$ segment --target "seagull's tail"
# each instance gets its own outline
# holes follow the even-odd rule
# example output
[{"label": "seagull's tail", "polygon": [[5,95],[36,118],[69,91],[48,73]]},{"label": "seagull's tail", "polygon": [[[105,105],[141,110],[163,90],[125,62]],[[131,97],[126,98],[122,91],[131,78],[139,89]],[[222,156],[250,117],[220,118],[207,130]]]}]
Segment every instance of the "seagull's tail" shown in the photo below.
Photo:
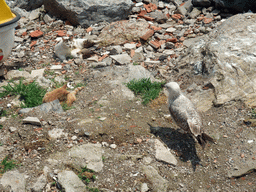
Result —
[{"label": "seagull's tail", "polygon": [[203,134],[197,136],[196,139],[197,139],[199,143],[202,147],[204,149],[207,142],[208,141],[215,143],[215,140],[211,137],[205,133],[201,133]]}]

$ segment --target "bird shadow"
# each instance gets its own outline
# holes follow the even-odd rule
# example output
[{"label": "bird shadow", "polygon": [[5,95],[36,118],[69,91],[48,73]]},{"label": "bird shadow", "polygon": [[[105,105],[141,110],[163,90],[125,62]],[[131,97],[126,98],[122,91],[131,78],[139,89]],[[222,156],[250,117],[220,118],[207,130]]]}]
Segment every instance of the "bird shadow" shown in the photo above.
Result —
[{"label": "bird shadow", "polygon": [[164,127],[154,127],[149,124],[148,125],[150,126],[150,130],[154,135],[159,137],[167,146],[169,148],[176,152],[178,155],[180,160],[184,162],[190,161],[193,169],[195,172],[197,164],[198,165],[200,165],[201,159],[198,157],[195,145],[195,141],[193,137],[190,135],[186,133],[182,133],[178,130],[172,128]]}]

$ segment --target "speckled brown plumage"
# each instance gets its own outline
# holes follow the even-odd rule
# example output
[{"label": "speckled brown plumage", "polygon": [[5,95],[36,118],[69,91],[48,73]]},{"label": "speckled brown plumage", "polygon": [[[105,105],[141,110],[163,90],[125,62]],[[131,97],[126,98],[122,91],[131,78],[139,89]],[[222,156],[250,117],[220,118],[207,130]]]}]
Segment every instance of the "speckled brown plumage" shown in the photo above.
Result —
[{"label": "speckled brown plumage", "polygon": [[180,89],[179,85],[175,82],[171,82],[165,85],[168,91],[169,96],[168,97],[168,104],[170,113],[173,118],[178,126],[188,133],[189,133],[197,139],[197,141],[202,145],[203,149],[207,140],[213,142],[215,141],[211,137],[204,133],[203,129],[202,128],[202,123],[201,118],[196,109],[190,100],[185,96],[183,94]]}]

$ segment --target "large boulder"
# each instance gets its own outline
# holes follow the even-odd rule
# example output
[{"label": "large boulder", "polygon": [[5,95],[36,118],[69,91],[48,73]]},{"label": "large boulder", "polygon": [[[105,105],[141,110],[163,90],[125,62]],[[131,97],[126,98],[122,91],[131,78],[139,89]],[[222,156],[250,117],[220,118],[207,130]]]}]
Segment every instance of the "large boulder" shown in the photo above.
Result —
[{"label": "large boulder", "polygon": [[71,24],[76,25],[81,25],[87,27],[93,24],[105,21],[110,22],[116,21],[118,20],[127,19],[128,16],[133,5],[133,2],[130,0],[103,0],[105,1],[97,0],[78,0],[74,1],[58,0],[44,0],[44,5],[46,10],[52,15],[63,20],[68,20]]},{"label": "large boulder", "polygon": [[249,106],[256,106],[256,45],[254,41],[256,38],[256,14],[247,13],[245,14],[238,14],[230,18],[225,21],[208,35],[189,47],[187,52],[178,60],[177,64],[180,71],[185,69],[195,80],[201,81],[199,75],[191,75],[194,74],[201,74],[202,76],[209,85],[205,87],[213,87],[215,97],[214,104],[218,106],[233,100],[243,100]]},{"label": "large boulder", "polygon": [[242,12],[250,10],[254,12],[256,11],[256,1],[252,0],[213,0],[213,3],[214,1],[216,5],[220,7],[225,8],[231,9],[238,12]]},{"label": "large boulder", "polygon": [[9,0],[6,0],[6,1],[11,8],[20,7],[18,8],[24,9],[28,11],[36,9],[42,6],[43,5],[43,1],[45,0],[17,0],[13,1]]}]

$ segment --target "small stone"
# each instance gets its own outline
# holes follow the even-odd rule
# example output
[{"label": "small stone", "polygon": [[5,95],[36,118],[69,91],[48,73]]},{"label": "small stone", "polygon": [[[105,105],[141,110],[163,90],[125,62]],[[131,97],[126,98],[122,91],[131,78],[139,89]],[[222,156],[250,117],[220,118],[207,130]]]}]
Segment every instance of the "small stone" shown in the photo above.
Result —
[{"label": "small stone", "polygon": [[104,147],[108,147],[110,145],[106,142],[102,142],[102,146]]},{"label": "small stone", "polygon": [[106,118],[107,117],[103,117],[99,118],[100,121],[104,121]]},{"label": "small stone", "polygon": [[36,125],[41,126],[41,124],[40,120],[36,117],[28,117],[24,119],[23,118],[23,123],[26,123]]},{"label": "small stone", "polygon": [[130,43],[126,43],[125,45],[124,43],[124,48],[130,50],[131,49],[135,49],[136,48],[136,44],[134,43],[135,44]]},{"label": "small stone", "polygon": [[50,68],[50,70],[62,70],[62,66],[60,65],[52,65]]},{"label": "small stone", "polygon": [[72,136],[71,139],[74,140],[72,141],[77,140],[77,136]]},{"label": "small stone", "polygon": [[110,148],[114,149],[118,146],[116,144],[110,144]]},{"label": "small stone", "polygon": [[16,131],[18,129],[15,127],[9,127],[9,129],[11,133]]},{"label": "small stone", "polygon": [[147,183],[142,183],[141,186],[141,192],[147,192],[149,189],[147,185]]}]

